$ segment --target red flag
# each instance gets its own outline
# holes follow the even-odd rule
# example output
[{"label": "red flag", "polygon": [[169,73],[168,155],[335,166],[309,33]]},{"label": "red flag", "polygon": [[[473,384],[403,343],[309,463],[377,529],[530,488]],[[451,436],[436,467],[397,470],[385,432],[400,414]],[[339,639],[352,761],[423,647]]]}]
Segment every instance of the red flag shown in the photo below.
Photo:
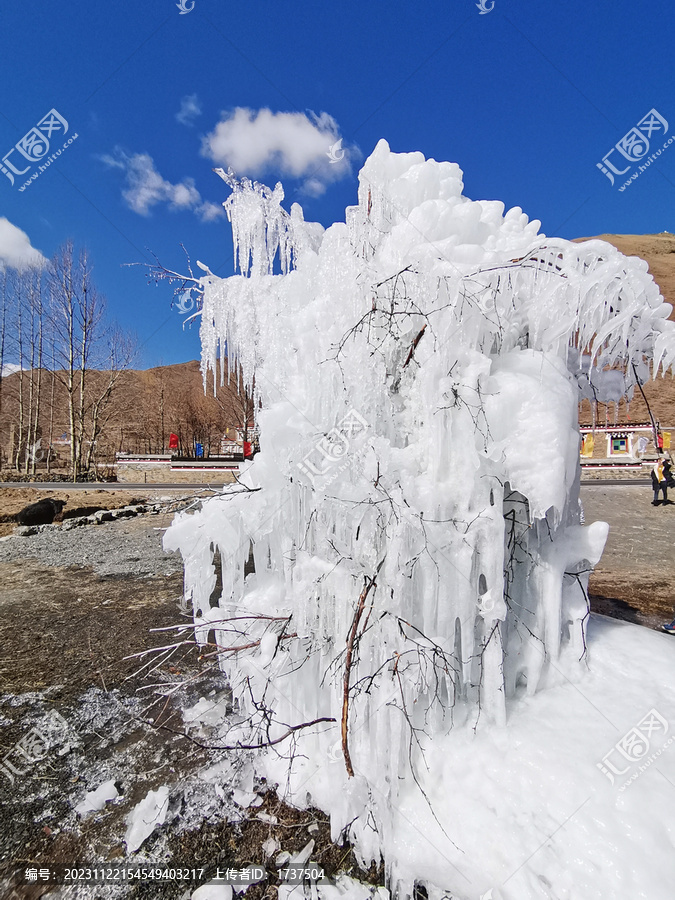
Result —
[{"label": "red flag", "polygon": [[174,433],[170,433],[169,449],[178,449],[179,443],[178,435]]}]

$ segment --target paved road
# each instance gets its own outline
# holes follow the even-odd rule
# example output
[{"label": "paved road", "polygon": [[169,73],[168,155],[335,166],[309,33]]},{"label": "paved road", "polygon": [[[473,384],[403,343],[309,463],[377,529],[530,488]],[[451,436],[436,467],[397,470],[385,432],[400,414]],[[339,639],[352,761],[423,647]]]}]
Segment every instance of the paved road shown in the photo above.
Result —
[{"label": "paved road", "polygon": [[[601,609],[595,600],[593,609],[603,612],[653,627],[673,618],[675,602],[675,504],[651,506],[653,496],[650,481],[623,483],[598,481],[581,485],[581,497],[587,525],[597,520],[609,522],[610,530],[604,553],[590,580],[590,593],[604,598],[613,608]],[[675,491],[670,494],[675,500]]]},{"label": "paved road", "polygon": [[[136,491],[144,489],[161,490],[165,489],[178,490],[197,488],[222,487],[223,483],[145,483],[93,482],[0,482],[0,487],[15,488],[28,488],[32,487],[42,490],[72,490],[76,489],[87,490],[131,490]],[[581,480],[582,487],[648,486],[650,483],[649,479],[624,479],[618,478],[614,480]]]},{"label": "paved road", "polygon": [[70,491],[77,490],[99,490],[120,491],[127,490],[136,492],[141,491],[154,491],[175,490],[186,491],[211,488],[218,489],[223,487],[223,483],[140,483],[136,484],[113,482],[29,482],[0,482],[0,488],[33,488],[43,491],[66,490]]}]

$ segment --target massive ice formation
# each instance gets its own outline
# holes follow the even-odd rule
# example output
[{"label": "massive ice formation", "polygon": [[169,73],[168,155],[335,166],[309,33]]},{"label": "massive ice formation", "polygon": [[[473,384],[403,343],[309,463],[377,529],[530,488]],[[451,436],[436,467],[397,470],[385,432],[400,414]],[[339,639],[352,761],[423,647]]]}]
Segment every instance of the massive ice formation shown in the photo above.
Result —
[{"label": "massive ice formation", "polygon": [[[382,140],[360,172],[358,204],[326,231],[281,207],[283,192],[224,175],[234,190],[227,203],[241,275],[203,278],[203,372],[217,371],[224,346],[256,397],[261,450],[236,483],[192,515],[179,516],[165,538],[165,547],[182,551],[199,641],[216,643],[238,701],[238,716],[228,740],[248,745],[289,736],[261,754],[268,771],[299,804],[311,800],[330,810],[335,834],[348,827],[364,859],[376,858],[386,839],[398,793],[419,780],[429,740],[442,741],[452,728],[505,723],[511,704],[584,666],[588,573],[602,553],[607,526],[579,524],[579,441],[577,409],[583,355],[597,374],[620,368],[628,391],[636,375],[668,368],[675,354],[674,327],[646,263],[597,240],[579,244],[544,236],[520,209],[463,197],[462,171],[455,164],[425,160],[421,153],[393,154]],[[243,572],[252,549],[255,573]]]}]

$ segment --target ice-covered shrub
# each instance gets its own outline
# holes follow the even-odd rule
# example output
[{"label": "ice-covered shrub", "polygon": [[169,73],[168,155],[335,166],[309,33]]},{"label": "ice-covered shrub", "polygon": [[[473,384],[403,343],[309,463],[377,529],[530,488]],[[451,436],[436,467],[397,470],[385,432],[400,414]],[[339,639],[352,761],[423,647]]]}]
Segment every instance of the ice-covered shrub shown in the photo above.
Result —
[{"label": "ice-covered shrub", "polygon": [[[260,452],[234,484],[193,515],[180,515],[166,536],[166,548],[182,550],[199,641],[215,641],[238,702],[239,716],[228,737],[230,744],[270,744],[260,762],[298,804],[311,799],[331,812],[335,836],[347,828],[366,862],[391,843],[392,809],[400,792],[418,784],[429,741],[442,742],[453,727],[501,726],[519,697],[578,674],[584,664],[588,574],[604,548],[607,526],[579,524],[578,378],[622,368],[622,390],[631,390],[635,377],[670,366],[675,350],[670,313],[644,263],[598,240],[579,244],[544,236],[519,208],[465,198],[459,166],[424,159],[421,153],[395,154],[381,141],[360,172],[358,205],[347,209],[346,220],[326,230],[281,207],[283,192],[222,174],[234,191],[227,202],[241,274],[225,279],[204,275],[201,333],[204,377],[216,376],[224,346],[259,403]],[[222,589],[214,595],[216,549],[222,562]],[[256,573],[243,574],[252,547]],[[396,879],[396,862],[386,861]]]}]

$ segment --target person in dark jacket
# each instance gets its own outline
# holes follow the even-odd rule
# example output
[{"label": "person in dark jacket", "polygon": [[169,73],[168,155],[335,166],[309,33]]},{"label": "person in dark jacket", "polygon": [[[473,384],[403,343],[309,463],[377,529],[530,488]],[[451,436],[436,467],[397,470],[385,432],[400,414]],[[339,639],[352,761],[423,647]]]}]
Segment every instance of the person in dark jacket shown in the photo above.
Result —
[{"label": "person in dark jacket", "polygon": [[670,477],[670,462],[660,457],[651,472],[652,487],[654,494],[654,498],[652,505],[659,505],[659,492],[663,492],[663,504],[668,504],[667,495],[668,481]]}]

